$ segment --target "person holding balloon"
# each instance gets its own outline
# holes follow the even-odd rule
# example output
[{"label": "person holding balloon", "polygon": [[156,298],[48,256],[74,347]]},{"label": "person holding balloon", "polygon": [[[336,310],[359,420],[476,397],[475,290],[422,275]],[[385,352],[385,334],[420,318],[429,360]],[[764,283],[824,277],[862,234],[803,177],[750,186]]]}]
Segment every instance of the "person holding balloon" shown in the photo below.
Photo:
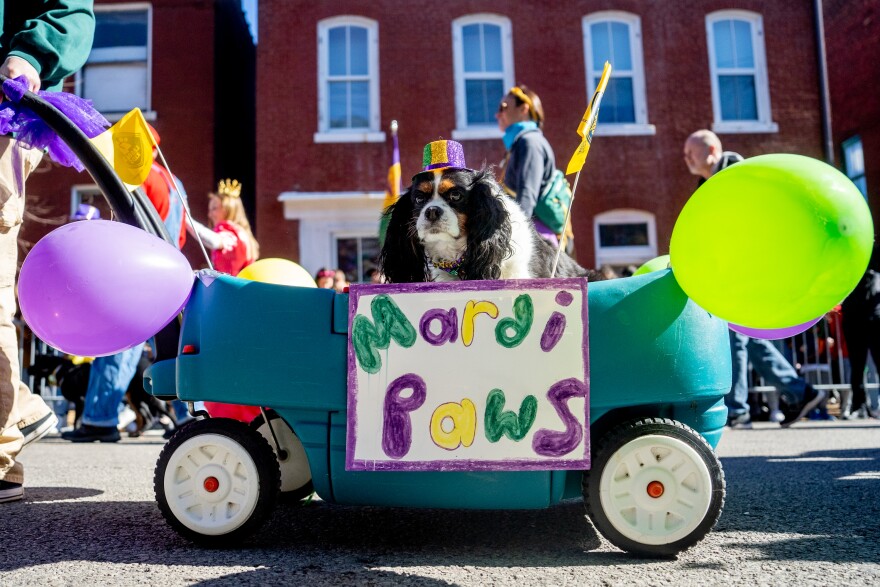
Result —
[{"label": "person holding balloon", "polygon": [[[768,339],[753,338],[735,330],[733,326],[729,332],[731,347],[732,369],[732,389],[725,397],[728,413],[727,425],[733,428],[751,428],[751,418],[748,400],[749,387],[748,376],[748,361],[768,385],[774,386],[789,403],[788,409],[784,412],[772,410],[771,418],[785,427],[802,418],[827,399],[827,391],[815,389],[799,376],[794,368]],[[744,160],[737,152],[723,151],[720,139],[714,132],[703,129],[692,133],[687,139],[684,146],[684,159],[690,173],[699,177],[698,188],[717,172]]]},{"label": "person holding balloon", "polygon": [[211,261],[215,270],[232,275],[236,275],[259,258],[259,246],[251,230],[241,199],[241,184],[236,180],[225,179],[220,181],[216,192],[209,194],[208,216],[211,229],[194,221],[192,226],[187,225],[190,232],[197,235],[211,252]]},{"label": "person holding balloon", "polygon": [[[18,262],[18,235],[23,221],[25,206],[25,182],[42,158],[42,150],[25,144],[11,134],[0,136],[0,504],[23,499],[24,470],[16,457],[24,446],[48,433],[58,421],[51,409],[21,381],[17,333],[13,320],[16,311],[15,280]],[[28,91],[60,91],[64,79],[81,68],[89,55],[94,37],[95,21],[92,1],[72,0],[67,2],[21,0],[0,3],[0,73],[10,79],[24,80]]]}]

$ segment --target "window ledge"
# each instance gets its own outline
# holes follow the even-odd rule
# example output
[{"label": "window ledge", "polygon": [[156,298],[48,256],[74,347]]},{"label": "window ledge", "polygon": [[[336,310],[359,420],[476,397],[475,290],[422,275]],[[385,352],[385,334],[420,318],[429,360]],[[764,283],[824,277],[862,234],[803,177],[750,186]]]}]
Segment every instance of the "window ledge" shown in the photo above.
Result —
[{"label": "window ledge", "polygon": [[[115,112],[109,113],[103,112],[101,113],[109,122],[114,123],[120,120],[124,116],[129,112],[127,111],[125,112]],[[157,118],[157,112],[150,110],[145,111],[141,111],[144,117],[147,121],[155,121]]]},{"label": "window ledge", "polygon": [[355,132],[357,131],[346,131],[342,132],[318,132],[314,134],[314,143],[368,143],[383,142],[387,139],[385,132],[377,131]]},{"label": "window ledge", "polygon": [[452,132],[452,139],[457,140],[469,140],[492,139],[500,139],[503,137],[503,133],[496,127],[487,127],[483,128],[474,128],[454,129]]},{"label": "window ledge", "polygon": [[778,124],[774,122],[738,121],[732,122],[715,122],[712,126],[712,130],[717,133],[735,134],[758,133],[777,133],[779,130]]},{"label": "window ledge", "polygon": [[619,124],[605,123],[596,125],[595,135],[602,136],[648,136],[656,134],[656,127],[652,124]]}]

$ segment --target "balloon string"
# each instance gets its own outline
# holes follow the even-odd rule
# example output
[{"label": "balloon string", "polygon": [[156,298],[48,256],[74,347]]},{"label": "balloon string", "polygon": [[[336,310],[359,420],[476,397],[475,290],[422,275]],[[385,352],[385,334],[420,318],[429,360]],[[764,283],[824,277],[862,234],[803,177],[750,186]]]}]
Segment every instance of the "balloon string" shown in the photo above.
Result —
[{"label": "balloon string", "polygon": [[551,278],[555,277],[556,272],[560,255],[565,246],[567,234],[567,229],[574,200],[575,193],[578,183],[581,170],[578,170],[574,182],[572,190],[572,197],[566,212],[565,220],[563,224],[563,231],[555,257],[551,273]]},{"label": "balloon string", "polygon": [[[163,165],[171,176],[172,181],[175,185],[175,190],[184,210],[185,216],[188,221],[203,254],[207,262],[209,269],[214,270],[213,265],[202,240],[198,233],[195,226],[187,203],[183,198],[181,191],[177,189],[175,177],[168,164],[159,146],[154,144]],[[174,239],[174,234],[170,236]]]}]

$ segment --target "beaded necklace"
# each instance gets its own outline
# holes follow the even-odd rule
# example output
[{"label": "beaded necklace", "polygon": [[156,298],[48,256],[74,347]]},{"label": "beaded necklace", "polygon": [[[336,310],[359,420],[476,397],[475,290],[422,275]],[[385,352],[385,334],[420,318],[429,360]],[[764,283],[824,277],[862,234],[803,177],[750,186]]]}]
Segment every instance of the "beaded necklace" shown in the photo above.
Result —
[{"label": "beaded necklace", "polygon": [[454,261],[432,261],[432,265],[437,268],[448,273],[453,276],[458,276],[458,272],[464,260],[464,254],[463,254]]}]

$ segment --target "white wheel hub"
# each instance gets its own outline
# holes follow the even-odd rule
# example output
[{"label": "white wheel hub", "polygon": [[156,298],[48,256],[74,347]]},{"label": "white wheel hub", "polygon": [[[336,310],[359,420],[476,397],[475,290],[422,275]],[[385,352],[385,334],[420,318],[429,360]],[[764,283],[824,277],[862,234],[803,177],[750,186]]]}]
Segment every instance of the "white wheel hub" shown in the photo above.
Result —
[{"label": "white wheel hub", "polygon": [[217,434],[202,434],[189,439],[180,445],[170,457],[164,476],[164,489],[169,508],[177,520],[190,529],[205,535],[220,535],[228,533],[243,525],[251,517],[259,498],[259,473],[253,459],[244,447],[228,437]]},{"label": "white wheel hub", "polygon": [[643,544],[656,545],[671,543],[684,538],[696,529],[708,511],[712,496],[712,488],[710,471],[697,451],[682,440],[664,435],[646,435],[626,443],[614,453],[601,473],[600,482],[600,498],[603,511],[612,525],[627,538]]}]

